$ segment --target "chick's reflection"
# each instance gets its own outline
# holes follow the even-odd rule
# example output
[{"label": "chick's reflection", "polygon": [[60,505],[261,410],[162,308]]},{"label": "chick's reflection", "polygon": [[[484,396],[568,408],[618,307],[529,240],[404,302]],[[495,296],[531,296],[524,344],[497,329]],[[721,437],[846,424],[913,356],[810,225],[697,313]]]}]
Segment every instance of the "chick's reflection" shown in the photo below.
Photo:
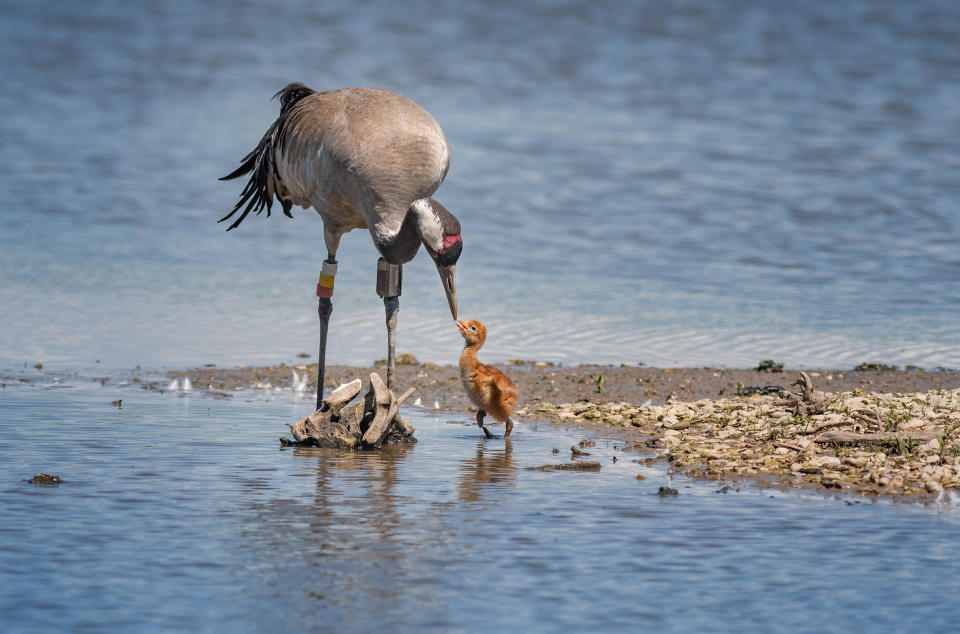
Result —
[{"label": "chick's reflection", "polygon": [[473,501],[479,499],[486,490],[497,489],[507,486],[515,486],[516,480],[516,467],[512,458],[512,442],[510,438],[505,438],[503,445],[485,440],[478,441],[475,456],[461,462],[459,487],[459,498],[464,501]]}]

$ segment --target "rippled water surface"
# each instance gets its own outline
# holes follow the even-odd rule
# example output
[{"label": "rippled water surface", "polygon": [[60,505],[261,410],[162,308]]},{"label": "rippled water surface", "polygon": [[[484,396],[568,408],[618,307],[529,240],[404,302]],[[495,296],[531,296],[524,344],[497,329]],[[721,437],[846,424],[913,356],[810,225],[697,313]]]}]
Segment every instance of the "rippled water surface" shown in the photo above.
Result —
[{"label": "rippled water surface", "polygon": [[[312,450],[280,450],[275,438],[310,406],[285,392],[271,398],[241,392],[233,399],[187,398],[95,384],[42,382],[36,387],[9,385],[0,392],[0,598],[5,632],[94,631],[376,631],[616,631],[950,631],[960,614],[953,598],[960,590],[960,569],[955,550],[960,523],[954,510],[742,488],[720,495],[718,483],[669,480],[661,466],[641,466],[612,439],[599,439],[590,457],[604,465],[600,473],[526,471],[525,467],[569,461],[569,447],[584,437],[579,431],[521,423],[511,441],[488,439],[466,418],[409,408],[420,442],[413,447],[355,454]],[[59,474],[65,482],[56,487],[37,487],[24,481],[40,470]],[[678,497],[661,500],[656,491],[665,484],[679,489]]]},{"label": "rippled water surface", "polygon": [[[300,80],[318,89],[365,85],[397,90],[419,101],[440,120],[453,146],[452,170],[436,196],[462,220],[466,248],[459,268],[461,314],[488,322],[490,358],[535,358],[555,361],[747,366],[770,356],[793,365],[847,367],[862,361],[960,367],[960,180],[960,5],[951,1],[809,2],[367,2],[360,5],[317,2],[0,2],[0,57],[5,73],[0,95],[0,181],[6,200],[0,213],[0,366],[39,361],[66,368],[101,363],[110,367],[277,362],[315,351],[317,331],[313,290],[323,253],[319,218],[311,211],[250,220],[229,235],[214,221],[232,207],[241,184],[218,182],[257,141],[278,112],[268,97],[289,81]],[[363,364],[383,356],[382,307],[374,292],[375,253],[368,236],[357,230],[343,241],[328,360]],[[399,345],[427,361],[452,362],[459,346],[435,272],[423,254],[406,268]]]}]

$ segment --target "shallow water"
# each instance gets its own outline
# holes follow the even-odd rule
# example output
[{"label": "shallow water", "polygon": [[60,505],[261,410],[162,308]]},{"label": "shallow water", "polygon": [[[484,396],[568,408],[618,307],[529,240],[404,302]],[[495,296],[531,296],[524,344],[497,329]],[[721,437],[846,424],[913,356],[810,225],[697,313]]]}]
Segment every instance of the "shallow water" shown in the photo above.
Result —
[{"label": "shallow water", "polygon": [[[459,270],[461,313],[490,325],[489,359],[533,358],[553,361],[748,366],[768,357],[793,365],[847,367],[863,361],[960,367],[960,188],[956,177],[960,163],[960,4],[946,0],[855,2],[500,2],[447,4],[379,1],[340,6],[297,0],[268,4],[0,1],[0,57],[5,73],[0,95],[0,185],[6,196],[0,215],[0,367],[39,362],[63,368],[223,364],[273,363],[316,351],[315,283],[323,253],[319,218],[310,210],[288,218],[252,218],[230,235],[214,222],[232,206],[242,184],[216,182],[255,144],[278,111],[268,97],[292,79],[323,89],[366,84],[401,91],[425,105],[442,123],[454,150],[451,171],[436,197],[461,218],[466,246]],[[328,361],[365,364],[384,356],[383,311],[374,291],[375,252],[367,235],[354,231],[342,244]],[[406,269],[398,345],[425,360],[452,363],[460,347],[435,273],[423,254]]]},{"label": "shallow water", "polygon": [[[569,460],[569,446],[585,437],[582,431],[521,423],[509,445],[501,438],[487,440],[467,418],[408,407],[420,442],[413,447],[354,454],[314,450],[280,450],[276,440],[287,424],[310,409],[287,392],[242,392],[232,399],[175,396],[74,381],[51,382],[33,387],[8,384],[0,393],[0,599],[5,632],[81,631],[299,631],[318,627],[338,631],[555,631],[562,628],[596,631],[718,631],[948,631],[960,615],[951,597],[960,591],[960,565],[954,555],[960,517],[952,510],[745,487],[717,494],[722,483],[669,479],[662,466],[640,466],[611,439],[599,439],[590,456],[604,465],[600,473],[527,471],[525,467]],[[39,488],[23,481],[41,470],[61,475],[63,485]],[[679,489],[679,497],[661,500],[655,492],[665,484]]]}]

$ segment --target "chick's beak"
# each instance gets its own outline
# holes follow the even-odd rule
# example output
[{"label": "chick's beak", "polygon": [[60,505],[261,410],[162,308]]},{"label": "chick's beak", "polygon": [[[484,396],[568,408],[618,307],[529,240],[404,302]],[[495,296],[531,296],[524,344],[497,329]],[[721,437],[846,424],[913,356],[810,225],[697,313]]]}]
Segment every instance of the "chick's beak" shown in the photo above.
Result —
[{"label": "chick's beak", "polygon": [[457,308],[456,281],[456,265],[443,266],[438,264],[437,268],[447,297],[448,303],[453,319],[457,320],[458,313]]},{"label": "chick's beak", "polygon": [[461,332],[465,332],[467,328],[466,328],[465,324],[461,321],[456,321],[455,324]]}]

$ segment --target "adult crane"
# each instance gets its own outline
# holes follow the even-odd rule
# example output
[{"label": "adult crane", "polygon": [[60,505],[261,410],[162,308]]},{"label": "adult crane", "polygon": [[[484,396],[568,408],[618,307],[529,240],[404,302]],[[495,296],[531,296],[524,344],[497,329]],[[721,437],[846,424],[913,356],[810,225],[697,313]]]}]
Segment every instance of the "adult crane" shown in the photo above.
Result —
[{"label": "adult crane", "polygon": [[377,264],[377,292],[384,300],[388,340],[387,386],[394,388],[396,328],[403,264],[413,259],[422,243],[437,267],[454,321],[457,317],[455,266],[462,249],[459,221],[432,196],[448,172],[450,155],[448,141],[436,120],[414,101],[395,93],[377,89],[357,88],[318,92],[300,83],[291,83],[273,96],[281,102],[280,115],[269,128],[255,149],[244,157],[239,167],[220,181],[251,175],[234,208],[220,223],[240,213],[227,230],[235,229],[252,210],[259,214],[266,207],[268,217],[275,196],[288,218],[293,205],[315,209],[322,218],[327,257],[322,266],[317,288],[320,335],[317,392],[318,410],[323,396],[326,342],[337,263],[336,256],[342,234],[356,228],[367,228],[381,256]]}]

